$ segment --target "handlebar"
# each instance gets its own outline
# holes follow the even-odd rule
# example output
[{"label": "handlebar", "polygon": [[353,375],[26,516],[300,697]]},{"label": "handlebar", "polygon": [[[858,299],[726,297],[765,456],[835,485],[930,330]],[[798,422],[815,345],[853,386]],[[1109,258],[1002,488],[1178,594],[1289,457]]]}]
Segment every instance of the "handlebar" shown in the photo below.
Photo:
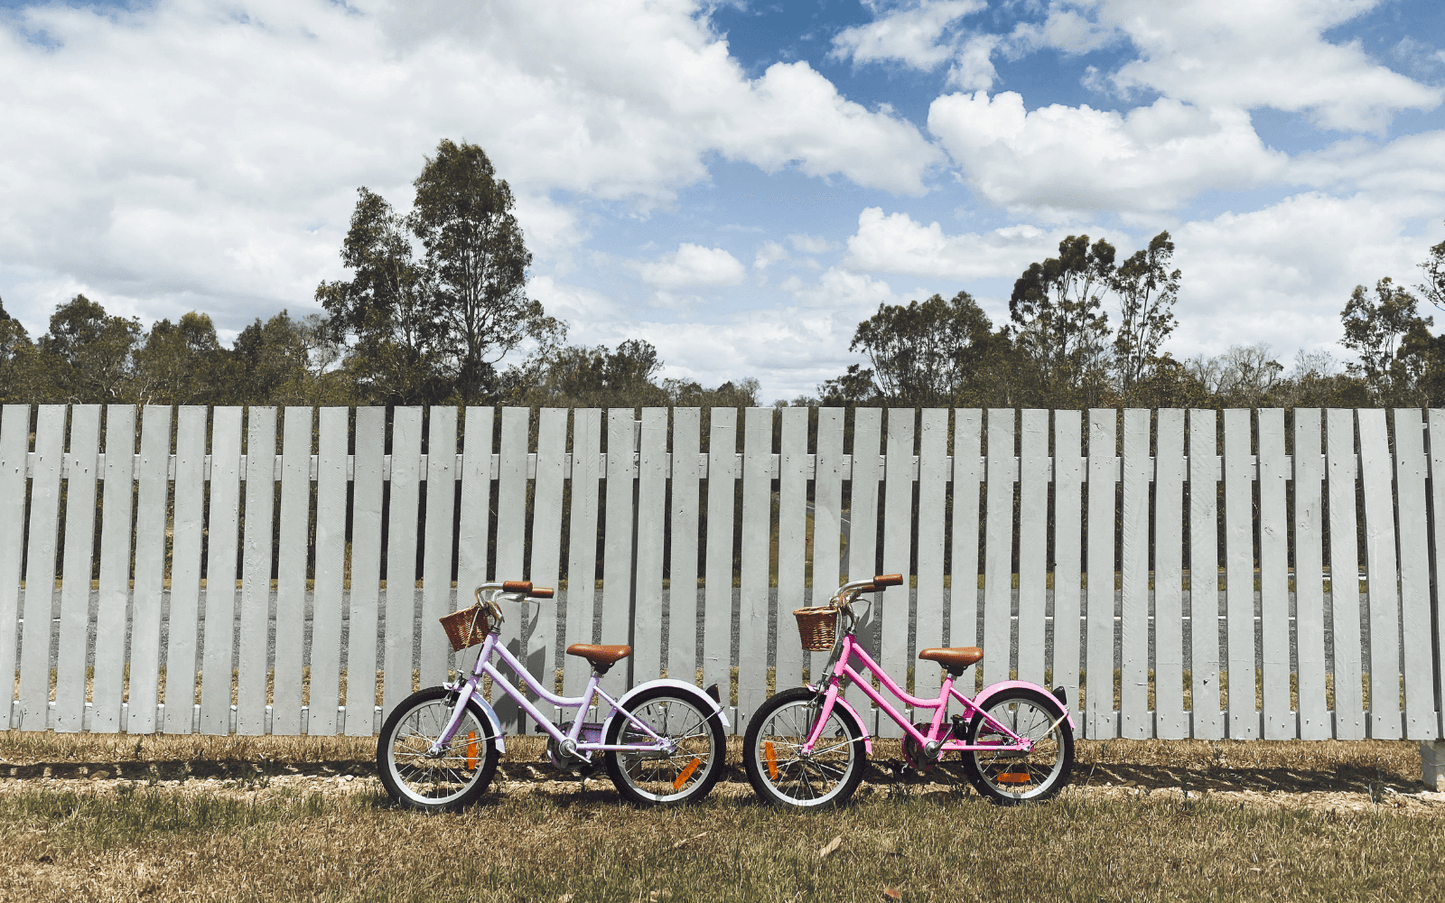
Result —
[{"label": "handlebar", "polygon": [[479,601],[483,591],[499,591],[506,594],[534,599],[549,599],[554,597],[554,589],[549,587],[536,587],[529,581],[504,581],[498,582],[486,583],[476,588],[474,595]]}]

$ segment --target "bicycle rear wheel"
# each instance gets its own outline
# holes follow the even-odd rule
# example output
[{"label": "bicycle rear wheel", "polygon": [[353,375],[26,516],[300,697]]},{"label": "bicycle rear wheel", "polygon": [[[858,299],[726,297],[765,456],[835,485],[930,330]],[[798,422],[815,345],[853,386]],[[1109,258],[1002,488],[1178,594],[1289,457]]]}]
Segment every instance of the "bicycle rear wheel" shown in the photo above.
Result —
[{"label": "bicycle rear wheel", "polygon": [[[969,751],[961,753],[967,777],[981,793],[999,804],[1012,805],[1051,798],[1068,782],[1074,760],[1074,739],[1067,718],[1061,718],[1058,704],[1037,691],[1025,688],[1013,688],[999,692],[986,702],[983,711],[1014,733],[1033,741],[1033,748],[1027,753],[1008,751]],[[968,727],[968,744],[1009,743],[1013,739],[990,728],[981,713],[975,714]]]},{"label": "bicycle rear wheel", "polygon": [[828,808],[847,802],[861,782],[866,765],[861,729],[840,705],[833,708],[812,753],[805,755],[801,751],[820,713],[822,697],[810,688],[798,687],[774,695],[759,708],[745,734],[744,747],[745,766],[751,786],[761,799],[776,806],[802,808]]},{"label": "bicycle rear wheel", "polygon": [[451,742],[434,756],[427,753],[440,735],[454,710],[453,692],[441,686],[421,690],[402,701],[385,721],[378,738],[377,759],[378,774],[389,795],[401,804],[424,811],[447,811],[473,803],[491,783],[499,758],[495,731],[480,706],[468,699],[461,723]]},{"label": "bicycle rear wheel", "polygon": [[[621,794],[633,803],[644,805],[673,805],[701,800],[710,792],[723,773],[726,754],[725,737],[720,719],[700,700],[685,692],[666,687],[643,691],[627,703],[628,711],[658,735],[673,742],[672,751],[609,751],[606,756],[609,774]],[[620,712],[610,722],[605,740],[607,745],[627,744],[650,745],[653,741]]]}]

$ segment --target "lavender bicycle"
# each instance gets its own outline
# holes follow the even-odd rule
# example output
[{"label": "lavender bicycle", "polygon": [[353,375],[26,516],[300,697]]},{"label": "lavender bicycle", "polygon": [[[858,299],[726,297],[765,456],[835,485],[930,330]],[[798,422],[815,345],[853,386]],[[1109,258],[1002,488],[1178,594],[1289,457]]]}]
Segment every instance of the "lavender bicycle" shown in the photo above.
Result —
[{"label": "lavender bicycle", "polygon": [[[598,683],[611,666],[632,654],[629,645],[572,644],[566,651],[591,663],[592,671],[582,696],[569,697],[552,694],[499,639],[503,601],[524,602],[552,598],[552,590],[523,582],[489,583],[477,589],[475,605],[441,619],[455,650],[481,643],[482,647],[471,671],[444,685],[423,689],[402,701],[387,717],[378,740],[377,763],[381,781],[392,798],[415,809],[437,811],[458,808],[477,800],[490,783],[505,745],[499,719],[482,692],[483,678],[490,678],[493,689],[508,696],[548,735],[547,752],[553,764],[563,771],[588,774],[605,761],[612,780],[624,798],[641,805],[672,805],[700,800],[708,794],[724,772],[726,718],[715,697],[690,684],[670,679],[651,680],[614,699]],[[536,697],[557,708],[576,711],[574,719],[558,725],[496,667],[499,658]],[[601,721],[583,720],[594,704]]]},{"label": "lavender bicycle", "polygon": [[[956,687],[956,678],[983,657],[979,647],[930,648],[919,651],[918,658],[939,664],[946,671],[937,698],[919,698],[904,691],[856,642],[854,604],[859,595],[903,582],[900,574],[844,584],[826,606],[795,611],[805,649],[831,652],[817,685],[783,690],[760,706],[745,734],[744,757],[749,781],[760,798],[778,806],[825,808],[845,802],[861,782],[872,743],[864,721],[840,692],[850,680],[904,731],[903,753],[910,768],[927,772],[948,753],[960,753],[968,780],[986,797],[1005,805],[1050,798],[1068,782],[1074,758],[1073,724],[1061,688],[1051,692],[1028,682],[1008,681],[993,684],[971,699]],[[908,707],[934,711],[929,722],[914,725],[875,688],[864,672]],[[951,701],[960,704],[962,712],[945,718]]]}]

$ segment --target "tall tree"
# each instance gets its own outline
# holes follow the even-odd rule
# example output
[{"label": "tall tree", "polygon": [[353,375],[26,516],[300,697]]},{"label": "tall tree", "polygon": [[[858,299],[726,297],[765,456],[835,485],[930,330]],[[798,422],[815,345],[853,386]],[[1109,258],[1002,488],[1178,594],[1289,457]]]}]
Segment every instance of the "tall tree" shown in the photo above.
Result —
[{"label": "tall tree", "polygon": [[376,398],[394,403],[436,402],[451,399],[466,403],[495,399],[498,389],[494,364],[529,338],[541,344],[559,345],[566,329],[525,294],[525,275],[531,259],[514,216],[512,194],[480,146],[443,140],[414,183],[416,193],[411,213],[400,217],[382,197],[362,187],[342,251],[343,263],[355,272],[353,280],[322,283],[316,294],[336,328],[356,339],[349,363],[360,384]]},{"label": "tall tree", "polygon": [[1059,244],[1059,256],[1031,264],[1015,283],[1010,302],[1010,315],[1015,327],[1017,346],[1034,360],[1050,396],[1057,397],[1059,390],[1085,391],[1079,402],[1089,403],[1102,374],[1109,327],[1102,300],[1113,287],[1116,253],[1113,246],[1101,238],[1091,246],[1087,235],[1065,237]]},{"label": "tall tree", "polygon": [[324,318],[314,313],[296,320],[284,310],[264,322],[258,318],[239,335],[234,344],[233,354],[238,368],[238,395],[249,403],[285,405],[351,404],[354,400],[347,372],[331,370],[341,353]]},{"label": "tall tree", "polygon": [[1413,329],[1430,325],[1432,318],[1421,318],[1417,312],[1417,298],[1387,277],[1377,281],[1374,300],[1370,299],[1364,286],[1356,286],[1342,314],[1345,336],[1341,343],[1360,355],[1360,362],[1348,364],[1349,370],[1362,376],[1370,390],[1383,401],[1398,401],[1397,393],[1411,389],[1416,374],[1412,373],[1407,359],[1396,353],[1401,339]]},{"label": "tall tree", "polygon": [[1115,364],[1120,392],[1126,401],[1132,402],[1137,385],[1158,362],[1160,345],[1173,331],[1176,321],[1172,310],[1177,298],[1181,276],[1181,270],[1170,268],[1175,245],[1165,230],[1153,238],[1147,249],[1141,249],[1117,267],[1112,279],[1112,287],[1119,297],[1121,320],[1114,342]]},{"label": "tall tree", "polygon": [[1436,307],[1445,309],[1445,240],[1431,248],[1427,259],[1418,266],[1425,275],[1425,281],[1417,286],[1422,295]]},{"label": "tall tree", "polygon": [[232,354],[220,345],[213,322],[208,315],[190,311],[175,324],[165,318],[154,325],[135,354],[136,397],[142,403],[187,404],[222,404],[235,400],[250,401],[236,396],[241,371]]},{"label": "tall tree", "polygon": [[0,403],[27,403],[35,400],[35,389],[34,380],[37,370],[35,347],[23,325],[4,310],[3,301],[0,301]]},{"label": "tall tree", "polygon": [[993,334],[991,321],[968,293],[960,292],[947,302],[938,294],[922,302],[914,301],[907,305],[880,305],[878,313],[858,325],[849,350],[864,352],[870,358],[878,395],[892,403],[924,406],[954,403],[976,376],[1002,337]]},{"label": "tall tree", "polygon": [[133,355],[142,331],[139,320],[107,315],[101,305],[80,294],[58,308],[49,320],[49,332],[40,338],[38,351],[44,379],[49,385],[50,395],[54,400],[75,403],[105,403],[128,400],[133,370]]}]

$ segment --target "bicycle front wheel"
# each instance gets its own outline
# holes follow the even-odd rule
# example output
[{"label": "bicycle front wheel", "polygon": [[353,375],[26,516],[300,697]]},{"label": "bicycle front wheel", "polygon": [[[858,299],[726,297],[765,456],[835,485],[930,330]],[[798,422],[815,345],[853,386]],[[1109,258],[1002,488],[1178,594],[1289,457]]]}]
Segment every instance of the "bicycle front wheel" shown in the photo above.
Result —
[{"label": "bicycle front wheel", "polygon": [[453,693],[442,686],[421,690],[402,701],[385,721],[378,740],[377,765],[380,778],[390,797],[405,805],[424,811],[444,811],[460,808],[476,800],[491,782],[499,760],[495,730],[479,705],[469,699],[459,727],[449,744],[433,755],[429,750],[445,728],[454,709]]},{"label": "bicycle front wheel", "polygon": [[[642,805],[674,805],[701,800],[710,792],[723,773],[726,755],[725,737],[720,719],[705,703],[687,693],[667,686],[641,692],[626,704],[627,712],[673,746],[670,750],[608,751],[606,757],[609,774],[621,794],[631,802]],[[639,746],[654,746],[656,741],[636,726],[626,715],[618,711],[610,722],[605,739],[607,745],[635,744]]]},{"label": "bicycle front wheel", "polygon": [[[1074,739],[1067,718],[1061,718],[1058,705],[1036,690],[1015,688],[1002,691],[987,701],[983,711],[1016,735],[1033,740],[1033,748],[1028,752],[976,750],[962,753],[965,771],[971,782],[983,795],[1000,804],[1011,805],[1051,798],[1068,782],[1074,760]],[[1010,744],[1013,739],[991,728],[980,713],[973,716],[968,729],[968,744]]]},{"label": "bicycle front wheel", "polygon": [[822,696],[807,687],[797,687],[774,695],[759,708],[745,734],[744,747],[745,766],[750,783],[759,797],[770,804],[785,807],[824,809],[842,804],[850,798],[862,780],[866,762],[861,729],[840,705],[834,706],[811,754],[801,752],[821,712]]}]

